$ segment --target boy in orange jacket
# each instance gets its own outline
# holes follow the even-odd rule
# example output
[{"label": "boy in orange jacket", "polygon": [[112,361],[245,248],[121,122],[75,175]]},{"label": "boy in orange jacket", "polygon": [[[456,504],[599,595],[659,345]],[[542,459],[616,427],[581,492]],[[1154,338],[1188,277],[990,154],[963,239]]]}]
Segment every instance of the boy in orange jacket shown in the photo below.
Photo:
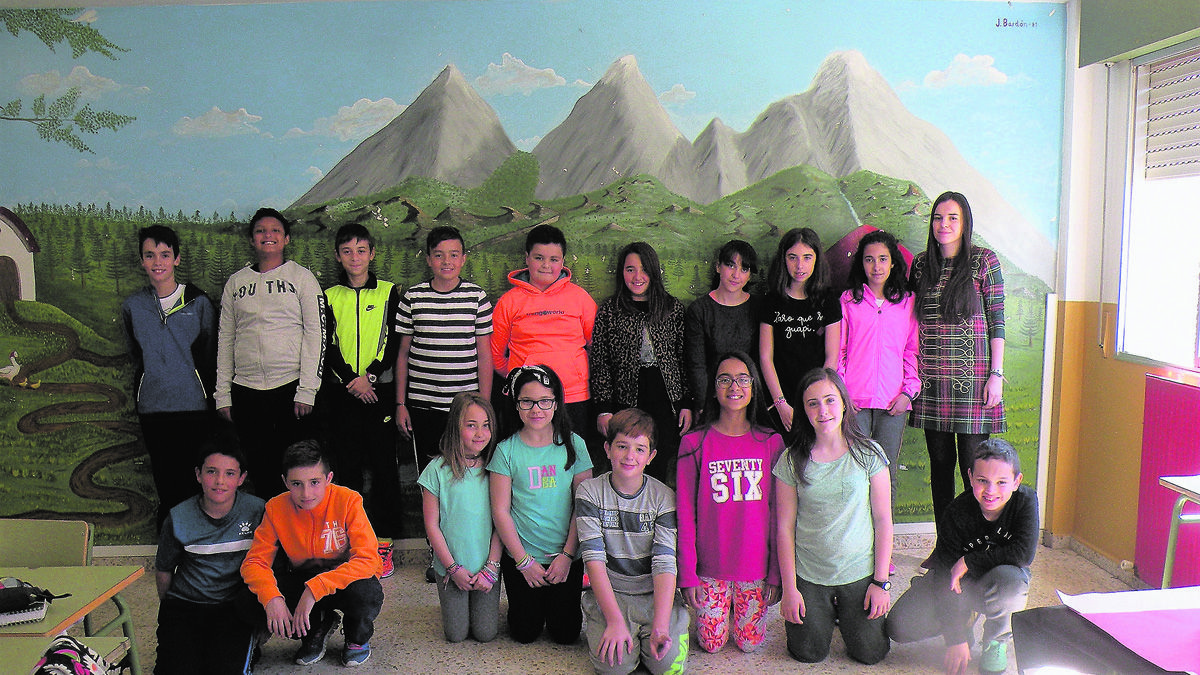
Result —
[{"label": "boy in orange jacket", "polygon": [[[303,640],[294,658],[299,665],[311,665],[323,659],[327,637],[336,626],[337,616],[332,610],[340,609],[344,616],[345,643],[341,663],[354,667],[368,661],[374,621],[381,609],[384,594],[378,577],[382,568],[377,538],[363,508],[363,499],[357,492],[331,483],[333,475],[316,441],[301,441],[287,448],[282,459],[283,480],[288,491],[271,499],[241,568],[243,578],[265,608],[268,630],[274,635]],[[276,551],[282,551],[286,558],[276,559]]]}]

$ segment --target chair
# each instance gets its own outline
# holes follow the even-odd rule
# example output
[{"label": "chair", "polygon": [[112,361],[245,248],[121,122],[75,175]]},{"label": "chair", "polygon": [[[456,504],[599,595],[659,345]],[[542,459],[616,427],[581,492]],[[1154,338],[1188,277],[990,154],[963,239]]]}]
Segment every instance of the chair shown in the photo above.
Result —
[{"label": "chair", "polygon": [[[0,566],[27,567],[60,566],[86,566],[92,563],[93,530],[87,521],[36,520],[30,519],[0,519]],[[117,611],[117,616],[99,628],[94,628],[91,615],[84,617],[84,637],[111,635],[119,628],[130,643],[124,660],[132,675],[142,675],[141,667],[136,645],[132,613],[123,598],[118,593],[112,599]]]}]

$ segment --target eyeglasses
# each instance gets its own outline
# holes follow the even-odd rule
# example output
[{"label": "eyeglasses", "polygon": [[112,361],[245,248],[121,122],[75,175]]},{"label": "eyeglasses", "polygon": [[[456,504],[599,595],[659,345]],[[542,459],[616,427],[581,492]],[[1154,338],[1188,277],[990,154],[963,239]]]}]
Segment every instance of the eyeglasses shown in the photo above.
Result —
[{"label": "eyeglasses", "polygon": [[717,388],[724,389],[730,387],[735,381],[741,389],[748,389],[753,384],[753,379],[748,375],[742,375],[735,377],[727,375],[720,375],[715,380]]},{"label": "eyeglasses", "polygon": [[522,410],[532,410],[535,404],[542,410],[551,410],[555,405],[556,401],[552,398],[541,399],[535,400],[522,398],[517,400],[518,407]]}]

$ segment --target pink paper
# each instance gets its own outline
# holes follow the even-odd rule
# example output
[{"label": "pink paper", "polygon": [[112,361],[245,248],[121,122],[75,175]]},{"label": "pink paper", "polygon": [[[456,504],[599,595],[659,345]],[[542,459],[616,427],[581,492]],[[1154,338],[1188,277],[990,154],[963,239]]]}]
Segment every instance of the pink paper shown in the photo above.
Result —
[{"label": "pink paper", "polygon": [[1085,618],[1146,660],[1168,671],[1200,672],[1200,608],[1160,609],[1144,611],[1100,613],[1081,613]]}]

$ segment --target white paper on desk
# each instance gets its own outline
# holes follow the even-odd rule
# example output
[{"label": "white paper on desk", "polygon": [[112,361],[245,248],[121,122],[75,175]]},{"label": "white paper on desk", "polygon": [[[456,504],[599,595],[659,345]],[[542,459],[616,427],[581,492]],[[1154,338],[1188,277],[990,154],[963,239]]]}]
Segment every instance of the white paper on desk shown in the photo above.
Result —
[{"label": "white paper on desk", "polygon": [[1073,596],[1057,591],[1061,602],[1080,614],[1090,614],[1200,608],[1200,586],[1179,588],[1082,594]]},{"label": "white paper on desk", "polygon": [[1084,594],[1076,596],[1058,593],[1064,604],[1123,645],[1148,661],[1167,671],[1180,671],[1194,674],[1200,672],[1200,587]]}]

